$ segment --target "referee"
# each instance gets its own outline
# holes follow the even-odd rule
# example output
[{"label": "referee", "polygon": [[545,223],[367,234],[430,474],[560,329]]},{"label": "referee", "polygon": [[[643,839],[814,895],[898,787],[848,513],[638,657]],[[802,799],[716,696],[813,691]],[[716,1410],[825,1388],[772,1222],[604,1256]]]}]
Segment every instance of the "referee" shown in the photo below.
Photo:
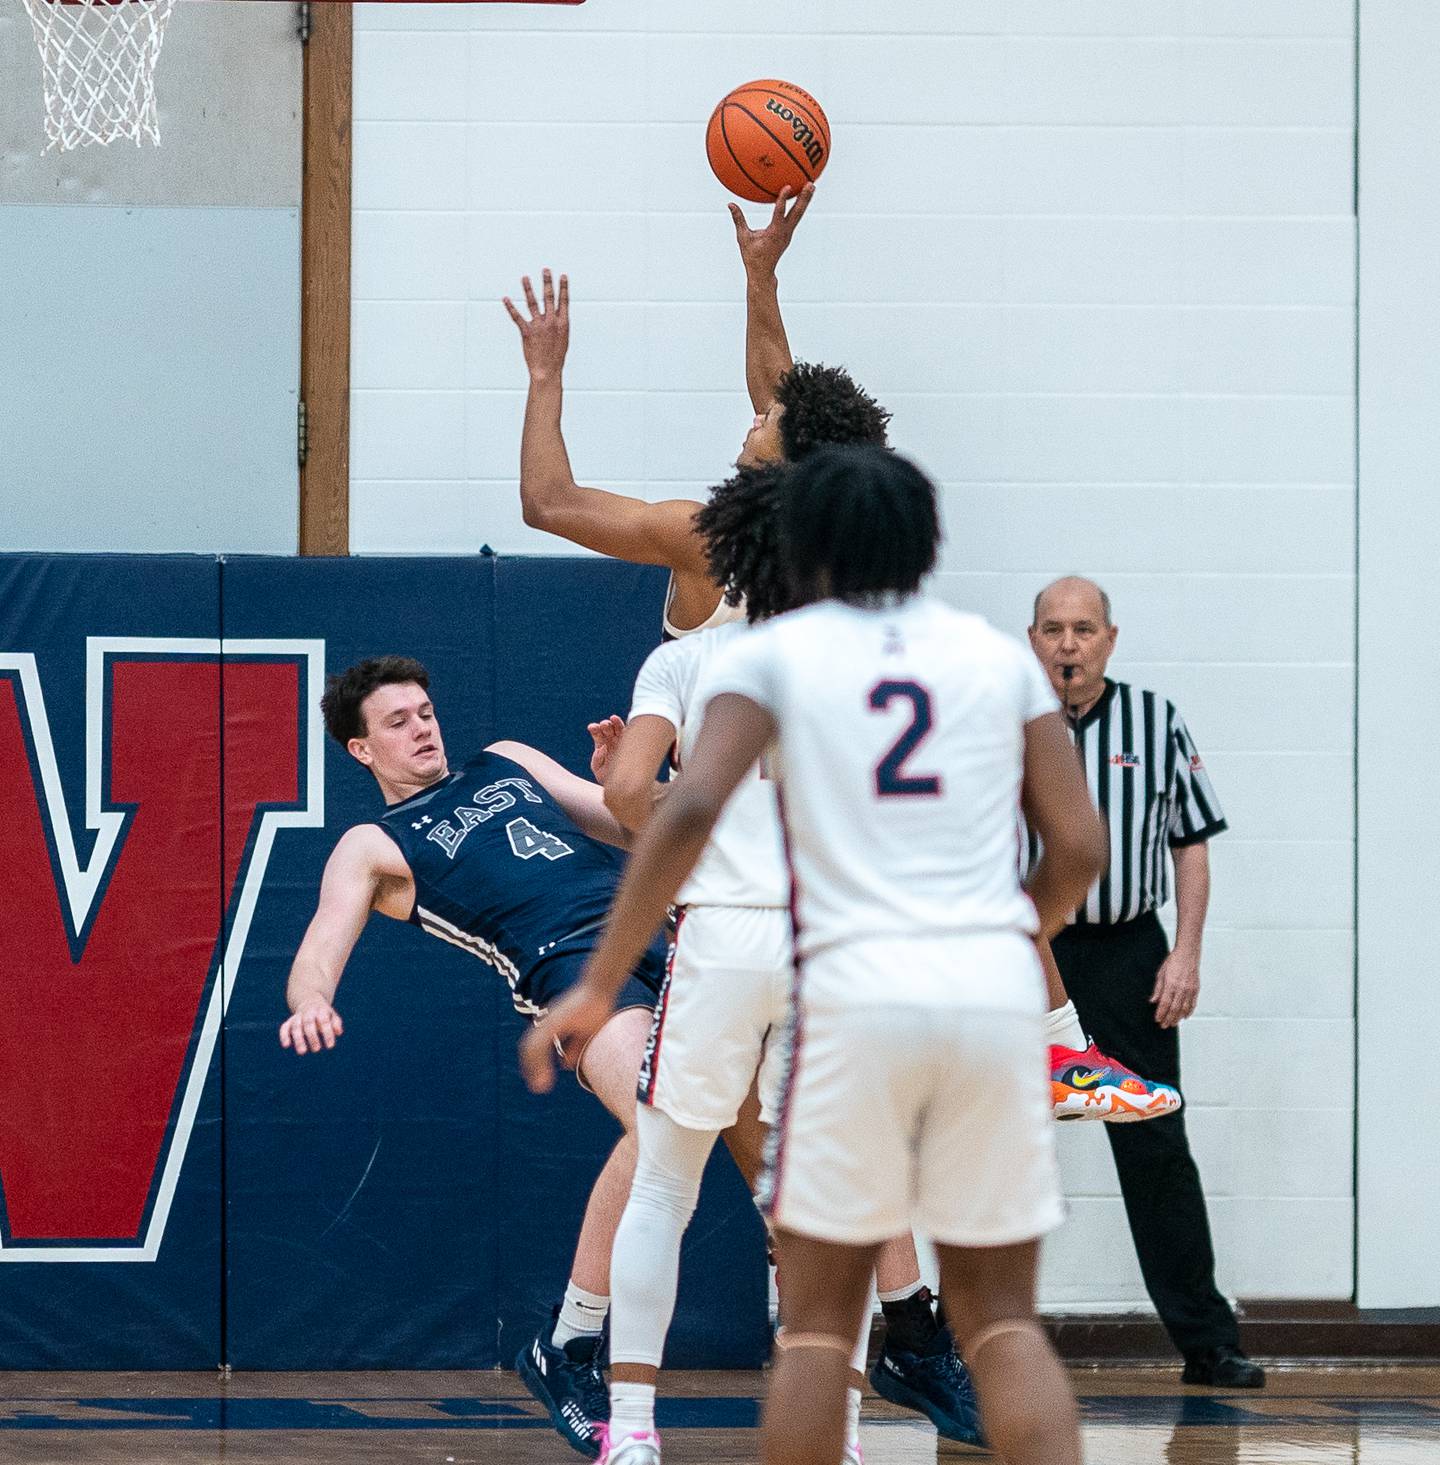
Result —
[{"label": "referee", "polygon": [[[1036,598],[1029,639],[1065,708],[1088,783],[1110,834],[1110,863],[1052,949],[1081,1023],[1094,1042],[1128,1066],[1162,1083],[1180,1083],[1178,1024],[1196,1010],[1202,932],[1211,888],[1207,841],[1227,827],[1213,788],[1178,710],[1161,696],[1105,677],[1117,636],[1108,596],[1092,581],[1071,577],[1051,583]],[[1105,1125],[1146,1288],[1172,1340],[1185,1359],[1184,1383],[1229,1387],[1262,1388],[1264,1371],[1240,1352],[1235,1314],[1215,1286],[1213,1250],[1203,1192],[1180,1112],[1139,1124]],[[1172,861],[1177,912],[1176,946],[1170,951],[1157,912],[1169,899]],[[1029,858],[1039,857],[1033,834]]]}]

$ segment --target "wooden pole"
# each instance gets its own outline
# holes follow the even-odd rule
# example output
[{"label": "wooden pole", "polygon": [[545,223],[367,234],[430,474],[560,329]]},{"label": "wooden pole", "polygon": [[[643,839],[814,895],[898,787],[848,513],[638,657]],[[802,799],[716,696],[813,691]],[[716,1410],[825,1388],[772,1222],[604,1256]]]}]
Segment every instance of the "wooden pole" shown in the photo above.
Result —
[{"label": "wooden pole", "polygon": [[319,3],[309,6],[311,32],[305,49],[303,149],[301,394],[309,443],[300,467],[299,552],[303,555],[347,555],[349,551],[349,454],[352,101],[352,12],[350,4]]}]

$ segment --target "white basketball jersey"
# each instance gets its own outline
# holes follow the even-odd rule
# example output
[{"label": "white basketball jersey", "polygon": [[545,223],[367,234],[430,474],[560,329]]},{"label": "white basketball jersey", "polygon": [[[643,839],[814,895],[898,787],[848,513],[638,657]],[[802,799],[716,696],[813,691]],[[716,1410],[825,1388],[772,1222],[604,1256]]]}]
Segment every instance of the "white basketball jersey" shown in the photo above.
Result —
[{"label": "white basketball jersey", "polygon": [[1031,650],[981,619],[918,595],[881,610],[827,602],[781,617],[731,641],[707,683],[708,695],[738,691],[771,711],[779,727],[773,762],[795,886],[798,952],[807,957],[837,945],[879,937],[947,935],[994,929],[1034,933],[1035,910],[1020,885],[1018,818],[1025,724],[1059,706]]},{"label": "white basketball jersey", "polygon": [[[728,803],[697,866],[678,895],[681,905],[783,907],[789,904],[789,886],[774,785],[762,776],[758,765],[748,773]],[[710,697],[709,674],[728,648],[755,633],[742,620],[666,643],[652,652],[637,677],[630,717],[653,715],[665,718],[677,729],[680,776],[695,743]]]},{"label": "white basketball jersey", "polygon": [[686,629],[676,627],[669,617],[675,594],[675,581],[673,572],[668,583],[662,616],[662,629],[666,639],[679,639],[700,634],[705,631],[735,622],[746,621],[746,611],[743,599],[736,605],[729,604],[722,594],[714,611],[698,626]]}]

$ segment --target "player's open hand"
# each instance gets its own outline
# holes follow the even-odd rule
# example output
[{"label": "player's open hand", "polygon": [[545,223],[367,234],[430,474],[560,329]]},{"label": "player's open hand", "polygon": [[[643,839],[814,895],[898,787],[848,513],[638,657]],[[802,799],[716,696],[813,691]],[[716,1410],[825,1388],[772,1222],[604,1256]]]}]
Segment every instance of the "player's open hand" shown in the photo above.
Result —
[{"label": "player's open hand", "polygon": [[329,1002],[317,997],[308,1000],[279,1027],[280,1046],[293,1049],[298,1054],[334,1048],[336,1041],[343,1033],[343,1024],[340,1016]]},{"label": "player's open hand", "polygon": [[556,1054],[568,1069],[576,1067],[587,1043],[605,1024],[614,1013],[614,1001],[582,982],[573,988],[524,1034],[520,1043],[520,1066],[526,1085],[535,1093],[547,1093],[554,1087]]},{"label": "player's open hand", "polygon": [[787,248],[814,195],[815,183],[807,183],[796,197],[789,184],[782,188],[775,202],[769,222],[761,229],[750,229],[740,206],[732,201],[729,205],[743,262],[748,274],[767,275],[774,272],[780,258]]},{"label": "player's open hand", "polygon": [[538,303],[530,276],[522,277],[522,287],[529,316],[521,313],[510,297],[504,297],[503,304],[520,332],[525,361],[533,381],[557,378],[561,374],[568,349],[569,327],[569,300],[568,277],[562,273],[559,279],[558,299],[551,270],[547,268],[542,271],[542,298]]},{"label": "player's open hand", "polygon": [[625,727],[624,719],[613,714],[606,719],[586,725],[594,745],[590,762],[590,768],[595,782],[603,786],[611,763]]}]

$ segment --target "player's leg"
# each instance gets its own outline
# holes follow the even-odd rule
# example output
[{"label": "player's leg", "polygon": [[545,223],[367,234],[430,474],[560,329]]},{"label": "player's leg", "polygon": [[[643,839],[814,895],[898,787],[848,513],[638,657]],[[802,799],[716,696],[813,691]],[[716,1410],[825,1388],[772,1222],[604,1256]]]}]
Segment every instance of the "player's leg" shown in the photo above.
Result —
[{"label": "player's leg", "polygon": [[1038,1015],[1023,1010],[1022,997],[1036,959],[1026,942],[997,933],[936,945],[930,965],[987,977],[998,997],[1009,993],[1018,1010],[936,1009],[914,1062],[926,1074],[927,1098],[915,1147],[916,1224],[936,1240],[946,1310],[975,1381],[989,1443],[1012,1465],[1079,1465],[1076,1417],[1068,1383],[1034,1316],[1034,1282],[1039,1239],[1064,1218],[1054,1127],[1043,1077],[1044,1027]]},{"label": "player's leg", "polygon": [[1046,1039],[1049,1044],[1053,1111],[1058,1120],[1095,1119],[1124,1122],[1163,1117],[1178,1110],[1182,1102],[1178,1088],[1171,1083],[1146,1079],[1101,1050],[1087,1034],[1068,992],[1049,942],[1039,941],[1037,945],[1047,989]]},{"label": "player's leg", "polygon": [[517,1371],[531,1393],[545,1406],[558,1431],[576,1451],[593,1458],[600,1450],[602,1428],[609,1415],[609,1399],[602,1368],[603,1332],[610,1304],[610,1262],[616,1231],[623,1213],[635,1167],[635,1082],[642,1062],[651,1019],[648,1009],[629,1006],[618,1011],[587,1046],[577,1068],[578,1076],[625,1129],[598,1176],[589,1196],[566,1292],[549,1325],[516,1358]]},{"label": "player's leg", "polygon": [[657,1374],[676,1301],[681,1241],[696,1204],[705,1165],[719,1131],[742,1121],[758,1158],[764,1131],[758,1122],[760,1100],[754,1081],[771,1021],[770,990],[772,969],[789,946],[785,913],[718,907],[689,908],[679,928],[669,974],[653,1023],[640,1076],[636,1122],[639,1159],[612,1257],[611,1412],[607,1458],[619,1465],[652,1465],[660,1449],[653,1414]]},{"label": "player's leg", "polygon": [[956,1348],[954,1336],[931,1291],[922,1283],[913,1235],[908,1232],[883,1244],[876,1258],[876,1285],[885,1326],[881,1348],[869,1376],[876,1393],[890,1402],[922,1414],[934,1424],[941,1438],[975,1446],[984,1443],[978,1405],[970,1375]]},{"label": "player's leg", "polygon": [[877,1247],[873,1244],[847,1245],[808,1238],[782,1229],[775,1236],[785,1286],[781,1302],[783,1330],[779,1338],[762,1424],[761,1458],[765,1465],[831,1465],[847,1456],[847,1390],[851,1385],[852,1356],[867,1300]]},{"label": "player's leg", "polygon": [[688,1129],[654,1107],[640,1104],[636,1113],[637,1164],[629,1198],[615,1238],[610,1274],[614,1300],[611,1341],[610,1421],[601,1459],[619,1465],[655,1465],[660,1447],[654,1420],[656,1387],[664,1346],[676,1304],[681,1243],[697,1202],[704,1169],[718,1132]]},{"label": "player's leg", "polygon": [[1008,1465],[1080,1465],[1081,1458],[1076,1405],[1066,1374],[1035,1315],[1034,1302],[1039,1243],[1035,1240],[979,1249],[938,1246],[943,1292],[978,1391],[990,1443]]}]

